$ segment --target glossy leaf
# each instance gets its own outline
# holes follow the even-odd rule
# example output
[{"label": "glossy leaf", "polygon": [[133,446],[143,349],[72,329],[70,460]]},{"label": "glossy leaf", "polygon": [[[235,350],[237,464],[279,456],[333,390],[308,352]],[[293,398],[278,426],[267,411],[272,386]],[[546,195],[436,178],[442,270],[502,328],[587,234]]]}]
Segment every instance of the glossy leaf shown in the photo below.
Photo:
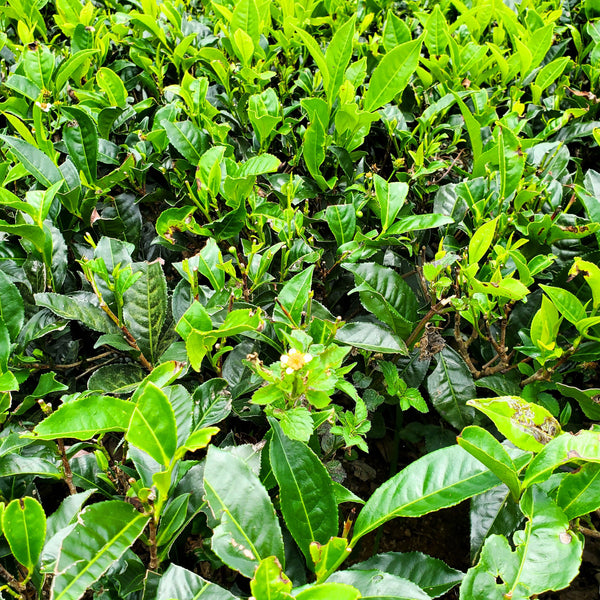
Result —
[{"label": "glossy leaf", "polygon": [[556,435],[560,433],[560,425],[548,410],[540,405],[526,402],[522,398],[515,396],[503,396],[497,398],[470,400],[469,404],[481,411],[492,420],[500,432],[517,447],[526,451],[538,452]]},{"label": "glossy leaf", "polygon": [[132,413],[125,438],[129,443],[144,451],[164,467],[169,465],[177,447],[177,428],[174,411],[164,392],[152,383],[148,382]]},{"label": "glossy leaf", "polygon": [[382,232],[386,232],[394,222],[398,213],[406,200],[409,188],[407,184],[402,182],[397,182],[389,183],[384,179],[378,175],[373,175],[374,188],[381,213]]},{"label": "glossy leaf", "polygon": [[491,433],[480,427],[474,426],[470,426],[465,428],[457,439],[458,444],[479,460],[486,466],[502,481],[508,486],[516,500],[520,497],[520,483],[516,466],[512,459],[504,447],[495,439]]},{"label": "glossy leaf", "polygon": [[502,535],[508,538],[517,528],[524,519],[518,504],[506,486],[502,484],[471,499],[470,519],[471,525],[470,535],[471,557],[473,563],[478,558],[487,537],[494,534]]},{"label": "glossy leaf", "polygon": [[207,500],[215,518],[220,520],[220,524],[214,531],[212,539],[212,549],[221,559],[232,568],[238,570],[247,577],[251,578],[261,560],[273,555],[279,560],[280,564],[284,564],[283,542],[280,527],[273,506],[265,489],[245,462],[231,453],[209,446],[204,476],[204,486]]},{"label": "glossy leaf", "polygon": [[127,105],[127,91],[120,77],[113,71],[109,68],[103,67],[98,70],[96,76],[96,80],[100,88],[107,94],[109,105],[123,108]]},{"label": "glossy leaf", "polygon": [[460,429],[472,424],[476,417],[476,411],[467,403],[476,397],[476,391],[470,371],[458,353],[447,346],[435,356],[437,364],[434,370],[427,379],[427,388],[433,405],[440,414],[455,428]]},{"label": "glossy leaf", "polygon": [[63,404],[36,426],[33,432],[37,438],[42,439],[74,438],[81,440],[86,440],[103,433],[112,432],[126,432],[134,409],[134,404],[127,401],[105,396],[93,396],[88,396]]},{"label": "glossy leaf", "polygon": [[192,164],[197,166],[205,148],[205,135],[191,121],[173,122],[165,120],[161,123],[165,129],[169,141],[178,152]]},{"label": "glossy leaf", "polygon": [[477,263],[484,257],[492,243],[495,234],[497,219],[494,219],[485,223],[476,230],[473,235],[469,244],[468,257],[470,265]]},{"label": "glossy leaf", "polygon": [[376,263],[344,263],[343,267],[353,273],[357,287],[352,291],[359,291],[361,301],[364,307],[387,325],[396,333],[401,336],[408,336],[412,329],[412,324],[416,317],[416,297],[408,285],[397,272],[390,268],[382,266]]},{"label": "glossy leaf", "polygon": [[0,139],[6,144],[24,166],[30,174],[34,176],[38,182],[47,188],[51,187],[53,184],[63,180],[63,176],[58,168],[50,158],[43,152],[34,146],[23,140],[15,137],[4,135],[0,135]]},{"label": "glossy leaf", "polygon": [[435,598],[444,594],[462,581],[464,573],[450,567],[441,560],[424,554],[420,552],[387,552],[373,557],[352,566],[350,570],[374,570],[395,575],[415,583],[431,598]]},{"label": "glossy leaf", "polygon": [[97,127],[89,115],[83,110],[76,107],[63,107],[63,111],[73,120],[65,124],[63,128],[63,139],[69,152],[71,159],[77,168],[83,172],[88,182],[93,183],[96,181],[97,173],[98,137]]},{"label": "glossy leaf", "polygon": [[165,571],[160,579],[156,596],[156,600],[171,600],[174,598],[183,598],[209,600],[234,600],[236,597],[223,588],[172,562]]},{"label": "glossy leaf", "polygon": [[571,323],[576,324],[587,316],[583,304],[579,301],[577,297],[567,290],[557,287],[545,285],[540,286],[549,297],[562,316],[563,316]]},{"label": "glossy leaf", "polygon": [[355,31],[355,19],[353,16],[337,30],[330,43],[325,54],[325,60],[330,78],[326,91],[329,104],[333,105],[334,100],[344,80],[344,76],[352,55],[352,44]]},{"label": "glossy leaf", "polygon": [[325,215],[328,225],[334,235],[335,239],[339,246],[353,239],[356,226],[356,211],[354,205],[350,204],[344,205],[331,205],[327,207]]},{"label": "glossy leaf", "polygon": [[53,293],[39,293],[34,295],[35,301],[38,306],[46,307],[59,316],[67,319],[79,321],[89,328],[102,333],[119,334],[120,330],[102,309],[98,305],[95,295],[86,293],[80,293],[75,296],[69,296]]},{"label": "glossy leaf", "polygon": [[600,462],[600,434],[593,431],[582,430],[575,434],[569,433],[564,433],[549,441],[533,459],[526,470],[523,486],[528,487],[537,482],[545,480],[555,469],[572,461],[592,462],[596,463]]},{"label": "glossy leaf", "polygon": [[384,353],[401,354],[405,355],[409,353],[403,340],[387,328],[375,323],[367,322],[352,322],[345,325],[336,332],[335,340],[339,342],[369,351]]},{"label": "glossy leaf", "polygon": [[370,570],[362,569],[353,569],[355,570],[339,571],[329,577],[328,582],[335,582],[351,585],[360,591],[362,597],[392,597],[401,600],[429,600],[430,596],[415,583],[401,576],[374,569]]},{"label": "glossy leaf", "polygon": [[519,531],[514,537],[515,548],[514,552],[506,538],[496,535],[491,536],[484,545],[479,563],[468,571],[460,590],[460,599],[467,600],[482,598],[489,600],[501,600],[507,597],[521,597],[525,598],[551,590],[558,590],[566,587],[578,572],[583,548],[581,536],[570,529],[569,521],[561,510],[540,489],[534,488],[527,491],[521,502],[521,508],[528,520],[524,531]]},{"label": "glossy leaf", "polygon": [[278,296],[278,304],[274,310],[274,319],[283,322],[297,326],[301,324],[301,314],[308,300],[308,295],[311,289],[312,278],[314,270],[314,266],[310,266],[288,280],[281,290]]},{"label": "glossy leaf", "polygon": [[275,419],[270,419],[272,435],[269,445],[270,463],[280,488],[281,508],[287,527],[305,556],[310,561],[310,546],[312,542],[324,544],[338,532],[338,510],[331,477],[317,456],[302,442],[288,438]]},{"label": "glossy leaf", "polygon": [[161,334],[167,311],[167,296],[166,281],[160,262],[154,262],[147,265],[138,279],[124,294],[123,317],[129,331],[135,339],[141,351],[153,365],[157,360]]},{"label": "glossy leaf", "polygon": [[314,542],[310,544],[310,553],[318,583],[325,581],[330,574],[334,572],[337,568],[351,553],[351,549],[348,545],[347,538],[333,537],[325,544],[321,544]]},{"label": "glossy leaf", "polygon": [[349,585],[341,583],[324,583],[322,584],[314,585],[307,589],[296,594],[296,600],[331,600],[334,598],[337,600],[356,600],[361,597],[359,590]]},{"label": "glossy leaf", "polygon": [[417,460],[379,487],[363,507],[356,521],[351,545],[354,547],[359,539],[369,532],[395,517],[416,517],[457,504],[464,500],[498,485],[499,479],[485,467],[480,462],[458,446],[450,446],[430,453]]},{"label": "glossy leaf", "polygon": [[368,89],[364,96],[364,109],[370,112],[376,110],[392,100],[396,96],[402,92],[409,82],[418,65],[422,41],[421,38],[398,46],[385,55],[372,73]]},{"label": "glossy leaf", "polygon": [[150,518],[136,510],[133,506],[119,500],[95,503],[84,509],[78,518],[78,522],[64,539],[61,546],[51,590],[50,600],[78,600],[92,584],[100,578],[115,561],[119,559],[141,534]]},{"label": "glossy leaf", "polygon": [[16,341],[24,322],[24,304],[20,293],[17,287],[2,270],[0,272],[0,317],[3,321],[10,335],[11,340]]},{"label": "glossy leaf", "polygon": [[270,600],[289,600],[291,597],[292,583],[282,570],[281,566],[276,557],[269,557],[261,561],[257,568],[254,577],[249,584],[254,598],[267,598]]},{"label": "glossy leaf", "polygon": [[27,496],[21,499],[12,500],[5,508],[2,514],[2,531],[16,560],[31,573],[37,562],[42,550],[46,534],[46,516],[40,503],[34,498]]}]

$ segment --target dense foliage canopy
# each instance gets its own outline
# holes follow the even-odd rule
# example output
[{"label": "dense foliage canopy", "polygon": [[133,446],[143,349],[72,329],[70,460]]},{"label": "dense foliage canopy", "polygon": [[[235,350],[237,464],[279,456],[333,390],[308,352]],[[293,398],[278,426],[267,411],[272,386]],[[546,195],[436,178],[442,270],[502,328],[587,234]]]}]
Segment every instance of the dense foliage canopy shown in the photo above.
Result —
[{"label": "dense foliage canopy", "polygon": [[[598,86],[600,79],[600,3],[596,0],[457,0],[392,2],[381,0],[0,0],[0,503],[0,596],[59,600],[98,599],[408,599],[427,600],[454,591],[463,600],[523,599],[567,587],[579,571],[585,534],[595,535],[594,513],[600,506],[600,200]],[[470,500],[471,567],[465,572],[421,552],[376,552],[382,525],[394,518],[422,516]],[[357,484],[355,462],[371,471],[372,488]]]}]

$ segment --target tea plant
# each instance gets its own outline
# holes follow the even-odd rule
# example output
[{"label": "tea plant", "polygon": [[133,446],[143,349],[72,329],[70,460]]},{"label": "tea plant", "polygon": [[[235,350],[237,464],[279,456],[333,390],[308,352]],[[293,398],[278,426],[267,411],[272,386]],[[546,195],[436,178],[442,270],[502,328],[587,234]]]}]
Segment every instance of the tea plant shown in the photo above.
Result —
[{"label": "tea plant", "polygon": [[[184,598],[436,598],[456,588],[462,600],[532,597],[568,587],[580,569],[586,535],[597,537],[600,322],[600,174],[594,169],[600,141],[598,110],[600,11],[596,1],[412,2],[166,0],[6,2],[0,9],[0,595],[26,599],[126,598],[133,600]],[[470,563],[447,564],[422,552],[378,551],[381,526],[397,517],[415,518],[459,504],[470,500]],[[352,477],[353,465],[378,465],[369,498]]]}]

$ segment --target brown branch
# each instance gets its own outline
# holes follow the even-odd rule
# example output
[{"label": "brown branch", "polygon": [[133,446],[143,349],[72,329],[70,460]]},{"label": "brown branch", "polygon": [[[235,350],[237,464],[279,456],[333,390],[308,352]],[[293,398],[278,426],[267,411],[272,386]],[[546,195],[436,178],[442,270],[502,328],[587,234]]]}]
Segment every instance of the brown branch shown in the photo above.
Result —
[{"label": "brown branch", "polygon": [[20,365],[25,368],[46,369],[53,369],[66,370],[78,367],[86,363],[102,359],[117,352],[116,350],[111,350],[89,358],[83,359],[82,360],[67,364],[56,364],[34,363],[30,363],[24,362]]},{"label": "brown branch", "polygon": [[57,444],[59,451],[61,455],[61,459],[63,468],[65,481],[69,489],[70,494],[73,495],[77,494],[77,490],[73,483],[73,474],[67,457],[63,439],[57,439]]},{"label": "brown branch", "polygon": [[156,537],[157,528],[153,518],[151,518],[149,522],[149,533],[150,553],[150,557],[149,570],[156,570],[158,567],[158,559]]},{"label": "brown branch", "polygon": [[11,588],[21,594],[25,593],[26,586],[22,584],[12,575],[7,571],[5,567],[0,564],[0,575],[7,583]]},{"label": "brown branch", "polygon": [[592,538],[600,539],[600,531],[595,530],[579,525],[579,531],[585,535],[589,537],[594,537]]},{"label": "brown branch", "polygon": [[460,321],[461,319],[459,311],[455,313],[454,328],[454,334],[459,353],[467,365],[471,373],[477,380],[481,375],[481,373],[474,365],[468,351],[468,346],[471,342],[467,345],[460,330]]},{"label": "brown branch", "polygon": [[446,298],[439,302],[429,310],[425,316],[420,321],[407,339],[405,345],[409,348],[416,342],[426,325],[434,316],[442,314],[448,310],[443,308],[451,301],[451,298]]}]

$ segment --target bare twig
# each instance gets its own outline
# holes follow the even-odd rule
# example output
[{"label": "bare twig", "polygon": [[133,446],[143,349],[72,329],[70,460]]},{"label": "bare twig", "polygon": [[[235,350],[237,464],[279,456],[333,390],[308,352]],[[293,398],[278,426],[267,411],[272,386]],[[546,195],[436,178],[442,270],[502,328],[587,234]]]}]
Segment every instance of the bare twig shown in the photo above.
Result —
[{"label": "bare twig", "polygon": [[5,567],[0,564],[0,575],[7,583],[11,588],[21,594],[25,592],[26,586],[22,584],[12,575],[7,571]]},{"label": "bare twig", "polygon": [[579,525],[579,531],[583,533],[584,535],[598,539],[600,539],[600,531],[599,531],[585,527],[581,525]]},{"label": "bare twig", "polygon": [[69,489],[70,494],[73,495],[77,494],[77,490],[73,483],[73,473],[72,473],[66,452],[63,439],[57,439],[57,444],[59,451],[61,455],[61,459],[63,468],[65,481]]}]

